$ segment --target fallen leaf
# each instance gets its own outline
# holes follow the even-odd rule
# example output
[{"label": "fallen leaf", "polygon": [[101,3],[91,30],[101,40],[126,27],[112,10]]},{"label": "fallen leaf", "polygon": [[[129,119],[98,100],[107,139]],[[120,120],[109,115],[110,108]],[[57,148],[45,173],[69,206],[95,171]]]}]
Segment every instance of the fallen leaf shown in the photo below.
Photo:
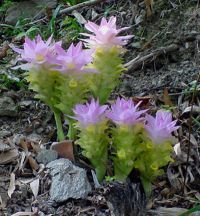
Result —
[{"label": "fallen leaf", "polygon": [[57,151],[59,156],[59,157],[64,158],[66,158],[72,161],[74,161],[73,146],[73,145],[72,141],[66,140],[65,140],[61,142],[56,142],[52,143],[51,148],[53,150]]},{"label": "fallen leaf", "polygon": [[168,90],[169,89],[165,88],[163,94],[164,104],[169,106],[173,106],[173,104],[169,96]]},{"label": "fallen leaf", "polygon": [[11,162],[15,160],[19,157],[19,153],[17,149],[11,149],[13,150],[8,150],[10,151],[0,153],[0,162],[1,166],[2,164],[6,164]]},{"label": "fallen leaf", "polygon": [[30,186],[32,191],[35,198],[36,200],[39,190],[39,178],[36,179],[30,183]]},{"label": "fallen leaf", "polygon": [[11,198],[12,195],[15,190],[15,174],[13,173],[11,173],[10,178],[10,182],[8,190],[8,196]]},{"label": "fallen leaf", "polygon": [[10,48],[8,43],[6,42],[3,46],[1,50],[0,48],[0,60],[7,56],[7,52],[9,48]]},{"label": "fallen leaf", "polygon": [[180,156],[181,154],[181,152],[180,143],[178,143],[174,146],[174,150],[177,156]]},{"label": "fallen leaf", "polygon": [[147,17],[148,17],[152,16],[153,4],[153,0],[147,0],[143,1],[145,2],[147,10]]},{"label": "fallen leaf", "polygon": [[191,108],[193,111],[193,113],[195,113],[199,114],[200,112],[200,107],[195,105],[193,106],[193,110],[191,106],[190,106],[185,109],[184,110],[182,114],[186,113],[191,112]]},{"label": "fallen leaf", "polygon": [[152,98],[151,96],[145,96],[141,97],[137,96],[136,97],[132,97],[133,102],[137,104],[139,102],[141,102],[140,107],[140,108],[144,109],[148,109],[149,108],[151,104],[150,101]]},{"label": "fallen leaf", "polygon": [[10,215],[13,216],[31,216],[35,213],[33,212],[17,212],[17,213]]},{"label": "fallen leaf", "polygon": [[36,172],[39,168],[39,166],[35,159],[34,160],[32,156],[28,156],[28,160],[30,165],[33,171],[34,169]]}]

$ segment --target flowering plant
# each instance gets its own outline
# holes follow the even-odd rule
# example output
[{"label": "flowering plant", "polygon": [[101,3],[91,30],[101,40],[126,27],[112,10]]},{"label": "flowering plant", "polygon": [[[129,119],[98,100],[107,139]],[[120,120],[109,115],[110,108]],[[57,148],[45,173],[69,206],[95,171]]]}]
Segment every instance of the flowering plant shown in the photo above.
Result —
[{"label": "flowering plant", "polygon": [[122,59],[119,55],[123,52],[122,45],[125,45],[127,43],[128,39],[132,38],[132,35],[122,36],[118,36],[119,33],[129,28],[128,27],[117,29],[116,24],[116,17],[109,17],[111,18],[107,21],[104,17],[101,21],[99,26],[94,23],[89,21],[84,27],[93,34],[84,33],[84,35],[90,38],[88,39],[83,39],[88,47],[90,47],[95,50],[94,54],[94,58],[92,67],[96,69],[100,73],[93,74],[91,78],[90,87],[92,94],[95,98],[99,98],[100,103],[105,103],[108,99],[112,91],[117,85],[119,82],[119,78],[121,74],[125,69],[122,63]]},{"label": "flowering plant", "polygon": [[96,100],[92,99],[91,102],[86,104],[87,105],[82,105],[80,104],[76,105],[74,111],[75,115],[74,119],[78,120],[77,127],[78,127],[80,131],[79,138],[76,142],[83,148],[83,154],[90,160],[92,164],[95,168],[97,176],[101,182],[104,177],[106,172],[107,162],[107,154],[108,142],[108,138],[105,134],[105,130],[108,128],[107,121],[105,117],[105,112],[107,108],[107,105],[100,106],[98,101],[94,101]]},{"label": "flowering plant", "polygon": [[[23,49],[13,48],[22,57],[19,59],[25,61],[26,63],[16,67],[28,70],[27,79],[30,83],[30,88],[38,93],[36,96],[45,102],[51,108],[54,113],[57,127],[58,139],[63,141],[65,138],[62,127],[61,115],[63,114],[69,123],[68,137],[73,140],[82,147],[84,156],[88,158],[95,169],[98,179],[102,182],[107,170],[108,156],[112,160],[114,168],[114,175],[116,179],[121,181],[125,180],[133,169],[138,169],[147,195],[150,191],[152,182],[156,177],[162,173],[162,167],[172,160],[170,156],[172,149],[172,132],[178,129],[176,125],[177,121],[172,121],[172,115],[169,111],[159,110],[154,117],[148,114],[146,110],[139,110],[140,102],[135,105],[131,99],[123,99],[118,98],[111,106],[105,105],[111,93],[118,83],[120,75],[125,69],[122,63],[122,57],[120,56],[124,51],[122,47],[133,36],[117,36],[128,27],[117,29],[115,17],[111,17],[108,21],[104,17],[99,25],[89,21],[85,26],[92,34],[84,33],[83,35],[90,38],[83,39],[87,49],[83,49],[83,43],[73,44],[65,51],[61,46],[61,42],[54,42],[51,36],[46,42],[38,35],[34,41],[26,37]],[[108,147],[111,151],[111,158],[108,154]],[[89,103],[86,101],[93,96]],[[113,123],[109,125],[109,120]]]}]

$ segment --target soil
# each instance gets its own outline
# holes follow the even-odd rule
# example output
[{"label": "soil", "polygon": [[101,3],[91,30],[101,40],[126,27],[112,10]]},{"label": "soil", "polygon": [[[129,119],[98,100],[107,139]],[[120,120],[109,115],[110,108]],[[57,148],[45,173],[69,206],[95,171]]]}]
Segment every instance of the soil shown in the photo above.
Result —
[{"label": "soil", "polygon": [[[130,66],[128,70],[122,75],[120,84],[113,93],[112,98],[116,98],[119,95],[130,97],[148,99],[154,109],[168,105],[165,98],[170,98],[172,109],[175,117],[179,117],[179,123],[182,127],[178,135],[178,139],[181,144],[182,155],[179,157],[174,154],[174,162],[165,168],[165,174],[159,177],[155,183],[152,197],[148,201],[148,213],[145,215],[163,215],[158,211],[159,207],[163,207],[170,208],[174,207],[185,208],[190,208],[197,204],[191,201],[195,199],[200,199],[200,191],[199,187],[200,177],[200,159],[199,155],[200,141],[200,131],[197,121],[193,121],[191,129],[191,136],[192,138],[186,185],[184,193],[182,187],[184,183],[188,146],[189,120],[189,111],[187,110],[191,103],[194,86],[194,81],[196,80],[200,70],[200,53],[199,49],[200,35],[200,12],[199,1],[195,0],[155,0],[152,16],[147,18],[146,13],[145,4],[141,0],[137,6],[136,1],[126,0],[116,0],[85,8],[78,11],[87,19],[91,19],[93,10],[99,15],[94,20],[98,22],[101,17],[105,15],[109,16],[114,15],[118,18],[119,27],[130,26],[126,33],[135,35],[130,41],[126,47],[126,51],[124,55],[125,63],[129,62],[138,56],[137,64]],[[101,216],[106,215],[111,215],[109,203],[109,199],[107,195],[112,187],[117,187],[116,185],[108,184],[94,190],[86,199],[78,200],[70,200],[64,203],[59,204],[51,201],[48,194],[50,186],[50,177],[46,175],[41,176],[40,194],[35,201],[30,188],[21,184],[17,184],[16,189],[11,198],[7,195],[10,179],[10,172],[14,172],[17,168],[18,161],[13,160],[12,162],[4,165],[0,165],[0,197],[3,201],[0,200],[0,215],[10,215],[20,211],[30,211],[34,209],[44,215],[94,215]],[[17,117],[8,117],[4,116],[0,117],[0,131],[7,131],[7,135],[3,139],[4,142],[10,144],[21,135],[32,141],[39,142],[47,146],[56,140],[55,121],[54,123],[53,115],[48,107],[41,102],[34,98],[34,93],[29,91],[25,82],[25,86],[0,87],[0,97],[8,96],[12,98],[18,109],[18,113]],[[1,61],[1,74],[9,74],[13,77],[22,80],[24,74],[18,74],[9,69],[17,56],[10,50],[7,55]],[[16,173],[16,180],[22,177],[33,178],[35,174],[28,165],[23,172]],[[200,108],[198,84],[194,102],[195,106]],[[0,34],[0,46],[3,46],[5,36]],[[199,114],[198,110],[194,112],[193,117],[198,120]],[[126,216],[131,215],[141,215],[130,211]],[[150,55],[143,61],[141,58]],[[19,151],[23,151],[19,146]],[[140,184],[139,180],[138,182],[133,184]],[[141,189],[138,190],[143,193]]]}]

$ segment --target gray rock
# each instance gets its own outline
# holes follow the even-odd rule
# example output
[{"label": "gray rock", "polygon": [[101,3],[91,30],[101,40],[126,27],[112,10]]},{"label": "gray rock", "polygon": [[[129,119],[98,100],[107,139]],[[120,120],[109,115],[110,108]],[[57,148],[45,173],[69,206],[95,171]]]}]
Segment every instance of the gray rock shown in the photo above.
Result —
[{"label": "gray rock", "polygon": [[20,106],[21,108],[28,107],[34,102],[31,100],[25,100],[20,102],[19,101],[18,106]]},{"label": "gray rock", "polygon": [[58,153],[54,150],[45,150],[47,149],[43,150],[40,152],[38,154],[36,158],[38,162],[46,165],[48,163],[57,159],[58,157]]},{"label": "gray rock", "polygon": [[14,102],[11,98],[6,96],[2,96],[1,98],[0,96],[0,116],[3,116],[16,117],[18,113],[17,111],[17,107]]},{"label": "gray rock", "polygon": [[142,48],[142,44],[139,42],[135,42],[131,44],[132,47],[137,49],[141,49]]},{"label": "gray rock", "polygon": [[0,153],[3,152],[10,150],[12,148],[10,146],[2,142],[4,141],[0,140]]},{"label": "gray rock", "polygon": [[49,8],[51,9],[57,6],[57,0],[26,0],[28,1],[23,1],[14,3],[7,11],[5,19],[5,22],[12,25],[15,25],[19,19],[20,18],[33,18],[37,16],[41,16],[45,11],[45,8]]},{"label": "gray rock", "polygon": [[67,159],[62,158],[51,162],[47,164],[47,168],[50,168],[51,171],[52,181],[50,192],[50,194],[51,198],[57,202],[61,202],[65,201],[70,198],[72,198],[77,199],[86,197],[91,190],[91,187],[89,182],[87,178],[86,171],[83,169],[72,164],[72,162]]},{"label": "gray rock", "polygon": [[3,138],[11,135],[12,133],[9,131],[5,130],[1,130],[0,133],[0,138]]}]

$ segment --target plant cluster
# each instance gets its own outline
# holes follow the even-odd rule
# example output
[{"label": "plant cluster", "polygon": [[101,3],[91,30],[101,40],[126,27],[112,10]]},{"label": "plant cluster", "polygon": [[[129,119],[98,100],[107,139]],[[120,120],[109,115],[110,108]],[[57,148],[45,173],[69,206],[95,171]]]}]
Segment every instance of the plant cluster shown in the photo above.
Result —
[{"label": "plant cluster", "polygon": [[36,96],[46,103],[54,112],[59,140],[64,140],[65,136],[62,129],[61,114],[65,114],[64,115],[69,124],[68,138],[73,140],[82,147],[83,153],[91,162],[95,169],[99,181],[102,181],[106,174],[108,158],[108,148],[113,149],[111,157],[113,162],[115,179],[123,181],[129,175],[133,168],[138,169],[146,192],[149,193],[151,189],[151,183],[156,177],[162,173],[162,167],[172,160],[170,156],[172,149],[172,132],[177,130],[176,121],[172,121],[172,115],[169,111],[160,110],[156,113],[156,117],[147,114],[147,110],[138,110],[140,103],[135,105],[131,99],[122,99],[118,98],[111,106],[105,105],[111,93],[118,83],[121,73],[125,70],[121,55],[124,51],[123,47],[132,36],[120,36],[118,35],[128,27],[117,29],[115,17],[112,17],[107,21],[104,17],[99,25],[89,21],[84,27],[92,33],[81,33],[88,38],[82,40],[85,44],[86,48],[84,50],[82,41],[75,45],[72,43],[66,52],[61,46],[61,42],[54,42],[51,36],[45,43],[39,35],[33,41],[26,37],[23,49],[13,48],[21,57],[26,63],[16,67],[28,70],[27,79],[30,83],[30,88],[38,93]]}]

